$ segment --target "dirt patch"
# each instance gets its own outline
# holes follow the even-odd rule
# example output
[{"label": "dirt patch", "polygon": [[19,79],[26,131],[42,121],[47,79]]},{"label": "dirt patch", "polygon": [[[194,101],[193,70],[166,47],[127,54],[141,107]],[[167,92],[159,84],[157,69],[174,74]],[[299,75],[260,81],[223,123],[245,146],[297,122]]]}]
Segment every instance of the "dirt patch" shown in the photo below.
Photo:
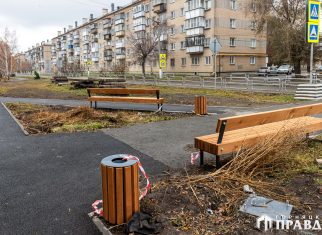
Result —
[{"label": "dirt patch", "polygon": [[[161,235],[176,234],[249,234],[263,234],[264,230],[255,229],[256,217],[239,212],[240,207],[249,194],[244,192],[242,187],[246,184],[250,184],[257,194],[263,196],[284,202],[288,201],[294,205],[291,216],[295,221],[298,217],[303,224],[303,216],[314,218],[319,215],[320,224],[322,224],[322,195],[317,191],[322,179],[322,172],[316,164],[314,159],[322,152],[322,144],[318,142],[305,141],[290,143],[290,141],[281,146],[271,145],[265,147],[271,150],[260,158],[256,158],[261,152],[256,152],[254,156],[247,160],[242,160],[251,154],[249,151],[242,159],[237,157],[228,164],[219,170],[215,170],[213,166],[207,166],[203,169],[196,167],[190,167],[186,170],[171,172],[154,184],[151,191],[141,202],[141,210],[152,215],[156,221],[161,221],[165,228]],[[299,231],[277,231],[273,229],[264,234],[304,234]],[[122,234],[122,226],[112,229],[115,234]],[[319,234],[320,231],[311,231],[310,234]],[[237,166],[241,166],[238,171],[234,172]],[[265,151],[264,146],[261,151]]]},{"label": "dirt patch", "polygon": [[91,131],[106,128],[116,128],[129,125],[133,125],[137,123],[145,123],[172,120],[191,116],[190,114],[170,113],[166,113],[162,112],[158,113],[126,111],[112,111],[92,109],[88,107],[81,107],[75,108],[63,106],[52,106],[38,105],[19,103],[18,104],[8,103],[7,106],[30,134],[41,134],[66,132],[87,131]]}]

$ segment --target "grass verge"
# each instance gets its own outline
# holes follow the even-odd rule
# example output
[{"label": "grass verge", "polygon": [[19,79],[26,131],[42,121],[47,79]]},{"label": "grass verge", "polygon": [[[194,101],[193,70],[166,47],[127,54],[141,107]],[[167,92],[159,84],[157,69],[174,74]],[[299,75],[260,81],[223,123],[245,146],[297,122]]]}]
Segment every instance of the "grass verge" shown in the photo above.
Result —
[{"label": "grass verge", "polygon": [[30,134],[62,133],[63,132],[92,131],[105,128],[117,128],[125,126],[132,125],[139,123],[146,123],[170,120],[192,116],[189,114],[184,114],[154,113],[146,112],[124,111],[115,111],[97,110],[86,107],[82,107],[74,108],[62,106],[49,106],[20,103],[6,103],[7,106]]}]

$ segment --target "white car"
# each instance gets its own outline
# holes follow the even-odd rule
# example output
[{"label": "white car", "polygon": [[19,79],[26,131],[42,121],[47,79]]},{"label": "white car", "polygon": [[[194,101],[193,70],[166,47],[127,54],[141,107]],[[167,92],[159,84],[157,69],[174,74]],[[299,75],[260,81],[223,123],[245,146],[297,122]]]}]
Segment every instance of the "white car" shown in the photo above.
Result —
[{"label": "white car", "polygon": [[289,75],[292,74],[292,67],[289,65],[282,65],[277,69],[277,73],[280,74],[285,74]]}]

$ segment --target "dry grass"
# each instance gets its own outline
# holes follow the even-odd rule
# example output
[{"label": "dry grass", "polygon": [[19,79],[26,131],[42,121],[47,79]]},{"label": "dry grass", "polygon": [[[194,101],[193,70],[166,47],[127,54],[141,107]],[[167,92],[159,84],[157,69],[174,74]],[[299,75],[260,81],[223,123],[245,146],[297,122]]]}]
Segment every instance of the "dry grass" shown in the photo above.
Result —
[{"label": "dry grass", "polygon": [[145,123],[154,122],[177,119],[178,118],[191,116],[186,114],[151,113],[147,112],[115,111],[96,110],[88,107],[81,107],[75,108],[60,106],[51,106],[37,105],[21,103],[17,104],[9,103],[7,106],[19,120],[29,133],[34,134],[56,133],[67,132],[88,131],[92,131],[104,128],[111,128],[120,127],[128,125],[133,125],[137,123]]}]

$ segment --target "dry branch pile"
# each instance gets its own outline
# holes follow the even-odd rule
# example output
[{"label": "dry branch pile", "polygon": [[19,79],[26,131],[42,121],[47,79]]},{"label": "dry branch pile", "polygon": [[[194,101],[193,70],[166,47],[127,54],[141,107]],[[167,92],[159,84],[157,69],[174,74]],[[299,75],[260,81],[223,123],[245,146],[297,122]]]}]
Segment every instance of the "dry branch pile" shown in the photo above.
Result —
[{"label": "dry branch pile", "polygon": [[[186,177],[179,175],[171,177],[167,180],[155,185],[154,191],[165,193],[161,197],[163,202],[148,199],[147,201],[157,208],[150,212],[155,214],[164,213],[169,214],[170,220],[173,225],[181,230],[188,230],[194,234],[207,234],[226,233],[227,228],[232,230],[245,226],[238,211],[243,201],[249,195],[243,191],[243,186],[248,185],[254,189],[257,194],[272,198],[272,199],[284,201],[288,200],[295,205],[299,205],[297,198],[287,193],[281,185],[281,180],[278,176],[293,168],[297,164],[291,152],[306,144],[305,135],[300,127],[299,129],[291,131],[282,130],[278,133],[267,138],[254,147],[242,150],[227,164],[220,169],[207,174],[200,175],[200,171],[189,176],[187,171],[184,173]],[[169,202],[175,206],[170,206],[165,213],[164,207],[166,207],[164,201]],[[173,198],[175,194],[179,195],[181,204]],[[215,215],[209,215],[206,213],[207,209],[211,209]]]}]

